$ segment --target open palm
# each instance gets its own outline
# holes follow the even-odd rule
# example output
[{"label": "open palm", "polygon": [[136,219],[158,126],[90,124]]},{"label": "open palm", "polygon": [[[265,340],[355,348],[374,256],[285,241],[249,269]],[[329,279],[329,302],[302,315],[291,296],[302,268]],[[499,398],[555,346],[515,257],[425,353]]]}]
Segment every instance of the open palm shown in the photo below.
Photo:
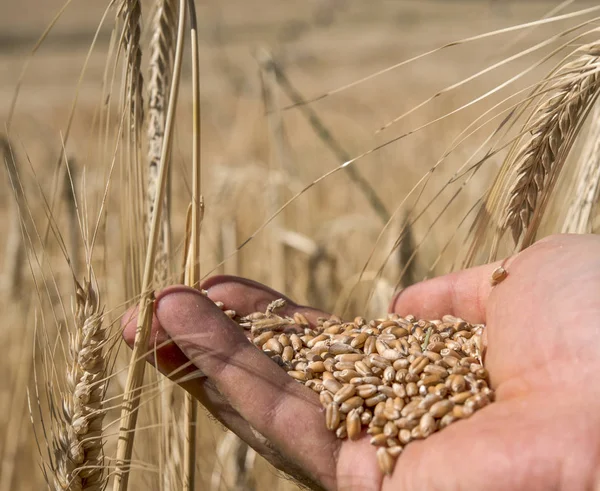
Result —
[{"label": "open palm", "polygon": [[[185,387],[221,421],[275,465],[313,488],[377,490],[580,490],[600,488],[600,388],[597,381],[600,370],[600,236],[555,236],[540,242],[504,263],[510,276],[492,290],[489,280],[498,263],[482,266],[423,282],[408,288],[392,301],[391,311],[433,320],[447,313],[487,325],[487,364],[497,401],[464,421],[460,421],[424,440],[410,443],[400,457],[392,476],[384,478],[377,465],[375,450],[366,437],[356,441],[341,441],[325,428],[323,411],[315,393],[295,381],[250,342],[236,324],[197,291],[174,285],[158,295],[152,346],[162,346],[169,338],[175,341],[155,351],[158,368]],[[264,310],[269,303],[282,295],[258,283],[234,277],[213,277],[203,285],[212,300],[221,302],[241,315]],[[312,322],[324,313],[288,302],[285,313],[301,312]],[[131,343],[134,330],[132,324],[125,326],[124,338]]]}]

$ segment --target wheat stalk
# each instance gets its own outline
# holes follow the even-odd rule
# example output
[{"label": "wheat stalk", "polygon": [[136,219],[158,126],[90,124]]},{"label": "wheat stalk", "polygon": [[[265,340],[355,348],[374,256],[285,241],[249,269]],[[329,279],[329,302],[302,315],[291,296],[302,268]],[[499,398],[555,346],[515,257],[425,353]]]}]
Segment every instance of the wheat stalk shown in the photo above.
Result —
[{"label": "wheat stalk", "polygon": [[105,484],[102,439],[102,422],[105,412],[102,405],[106,367],[104,349],[106,342],[105,331],[102,326],[102,313],[100,309],[98,296],[91,282],[86,280],[82,285],[76,282],[76,301],[74,315],[75,328],[69,337],[69,358],[66,373],[66,390],[63,396],[62,418],[57,437],[53,442],[54,452],[54,459],[52,463],[53,485],[56,490],[102,490]]},{"label": "wheat stalk", "polygon": [[594,207],[600,197],[600,107],[596,106],[591,118],[591,123],[584,148],[578,166],[577,179],[574,189],[570,194],[572,197],[562,230],[563,233],[590,233],[592,229],[592,223]]},{"label": "wheat stalk", "polygon": [[[188,0],[187,4],[189,11],[190,24],[192,69],[192,106],[193,110],[192,121],[192,187],[191,214],[191,223],[189,239],[189,248],[187,252],[187,262],[185,270],[185,284],[192,287],[199,288],[200,277],[200,235],[204,212],[204,204],[201,183],[201,167],[200,150],[201,146],[200,119],[200,82],[197,20],[194,0]],[[183,491],[194,491],[195,485],[196,448],[198,402],[191,394],[186,393],[184,404],[184,419],[185,439],[183,469]]]}]

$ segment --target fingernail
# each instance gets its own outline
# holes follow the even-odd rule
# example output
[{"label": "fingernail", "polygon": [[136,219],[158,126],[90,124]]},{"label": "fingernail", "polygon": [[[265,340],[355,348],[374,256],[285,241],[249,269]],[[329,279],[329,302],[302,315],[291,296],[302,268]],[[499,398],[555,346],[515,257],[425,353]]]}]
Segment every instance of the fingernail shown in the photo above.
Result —
[{"label": "fingernail", "polygon": [[264,311],[272,301],[281,298],[285,300],[288,308],[295,308],[297,304],[282,294],[265,285],[250,279],[232,276],[216,276],[205,281],[202,286],[207,289],[209,298],[216,299],[223,301],[227,307],[227,299],[231,300],[237,298],[243,298],[246,306],[251,307],[255,311]]},{"label": "fingernail", "polygon": [[160,291],[156,296],[155,302],[157,307],[162,299],[173,294],[184,293],[194,293],[204,297],[204,295],[198,290],[194,288],[184,285],[174,285],[166,288]]},{"label": "fingernail", "polygon": [[224,283],[232,281],[238,281],[242,279],[236,276],[230,275],[216,275],[212,276],[201,283],[201,288],[208,291],[213,287],[218,285]]}]

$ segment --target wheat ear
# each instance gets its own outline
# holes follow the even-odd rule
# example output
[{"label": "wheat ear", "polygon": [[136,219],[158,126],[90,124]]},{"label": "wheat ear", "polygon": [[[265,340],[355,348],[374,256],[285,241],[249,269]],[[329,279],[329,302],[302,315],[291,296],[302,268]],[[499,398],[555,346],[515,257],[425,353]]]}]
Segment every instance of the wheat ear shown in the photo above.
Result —
[{"label": "wheat ear", "polygon": [[535,87],[531,95],[513,113],[522,115],[533,100],[539,101],[531,112],[520,134],[513,144],[492,186],[485,197],[469,233],[471,238],[468,250],[462,262],[463,267],[473,266],[478,257],[478,253],[488,237],[488,230],[493,227],[491,246],[487,261],[496,259],[501,241],[507,230],[511,229],[515,245],[514,250],[521,250],[533,242],[553,189],[567,157],[587,115],[596,100],[600,86],[600,42],[580,46],[568,56],[543,80]]},{"label": "wheat ear", "polygon": [[53,465],[54,488],[62,490],[102,490],[105,484],[102,436],[102,424],[104,413],[102,398],[105,387],[106,361],[104,350],[106,343],[105,331],[102,325],[102,313],[99,307],[98,295],[90,281],[84,281],[83,286],[76,282],[76,293],[74,317],[74,328],[69,337],[69,359],[66,371],[66,390],[63,397],[62,419],[57,436],[53,443],[55,457]]},{"label": "wheat ear", "polygon": [[[175,0],[157,0],[149,49],[148,105],[147,122],[148,152],[147,218],[146,223],[149,231],[154,213],[154,203],[156,198],[160,161],[164,140],[166,117],[166,107],[174,58],[175,42],[177,30],[177,4]],[[177,416],[174,411],[176,385],[166,377],[158,374],[161,402],[159,410],[161,426],[159,467],[164,489],[176,489],[180,480],[178,473],[181,459],[179,457],[180,438],[176,428]],[[171,220],[170,213],[171,191],[170,187],[171,183],[170,157],[165,165],[169,167],[161,222],[161,230],[158,240],[158,250],[155,260],[154,287],[165,285],[172,272],[171,263]]]},{"label": "wheat ear", "polygon": [[[164,137],[166,117],[166,104],[168,100],[168,92],[173,64],[177,23],[177,4],[175,0],[159,0],[157,4],[152,36],[149,48],[148,117],[147,125],[148,151],[147,222],[149,230],[154,210],[154,203],[156,196],[160,160]],[[163,205],[164,210],[162,216],[161,225],[162,229],[159,238],[159,251],[156,258],[155,275],[155,283],[160,286],[165,283],[170,273],[169,262],[171,244],[170,207],[170,172],[169,172],[165,199]]]},{"label": "wheat ear", "polygon": [[132,127],[136,129],[141,128],[141,122],[143,118],[143,99],[142,95],[143,83],[143,78],[141,70],[141,63],[142,53],[140,45],[141,25],[141,6],[139,0],[123,0],[120,6],[118,14],[124,21],[122,40],[126,55],[127,77],[127,89],[128,97],[126,103],[131,104],[131,112],[133,116]]},{"label": "wheat ear", "polygon": [[142,51],[140,46],[141,28],[141,2],[137,0],[120,0],[116,18],[122,23],[118,47],[124,54],[124,73],[123,92],[121,101],[125,143],[122,154],[124,158],[124,171],[126,178],[126,188],[131,206],[122,226],[128,237],[127,254],[129,255],[128,266],[130,272],[126,279],[126,294],[128,298],[140,295],[144,256],[144,243],[146,235],[144,228],[145,205],[144,198],[144,180],[145,170],[140,158],[144,111],[143,104],[143,78],[141,70]]},{"label": "wheat ear", "polygon": [[580,47],[556,69],[554,73],[538,87],[538,93],[542,95],[542,99],[531,115],[520,137],[516,142],[503,165],[499,176],[492,189],[490,197],[501,196],[493,212],[498,215],[499,235],[510,228],[514,239],[520,248],[528,246],[533,240],[554,184],[585,118],[599,93],[600,83],[600,42]]}]

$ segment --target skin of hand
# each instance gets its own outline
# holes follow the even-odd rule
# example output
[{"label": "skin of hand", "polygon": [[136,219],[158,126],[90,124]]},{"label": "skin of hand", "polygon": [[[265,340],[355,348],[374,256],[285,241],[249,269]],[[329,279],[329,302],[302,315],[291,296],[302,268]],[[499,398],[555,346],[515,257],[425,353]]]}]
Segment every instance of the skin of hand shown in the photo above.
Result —
[{"label": "skin of hand", "polygon": [[[324,413],[315,392],[296,382],[247,340],[243,332],[206,298],[194,290],[180,286],[169,287],[157,296],[150,361],[193,394],[210,412],[276,466],[312,488],[332,490],[404,490],[455,491],[459,490],[570,491],[600,489],[600,289],[600,236],[559,235],[547,238],[503,262],[509,277],[493,288],[490,284],[491,273],[500,263],[490,264],[428,280],[406,288],[392,300],[390,311],[432,320],[448,313],[487,326],[487,352],[485,362],[497,400],[468,419],[455,423],[425,440],[409,443],[399,458],[392,476],[384,478],[378,469],[375,452],[366,435],[358,441],[342,441],[324,427]],[[283,296],[260,284],[235,277],[213,277],[203,284],[210,298],[243,315],[256,311],[264,311],[269,302]],[[284,313],[302,312],[312,323],[323,313],[288,302]],[[124,338],[132,345],[136,321],[125,321]],[[135,320],[135,310],[126,318]]]}]

